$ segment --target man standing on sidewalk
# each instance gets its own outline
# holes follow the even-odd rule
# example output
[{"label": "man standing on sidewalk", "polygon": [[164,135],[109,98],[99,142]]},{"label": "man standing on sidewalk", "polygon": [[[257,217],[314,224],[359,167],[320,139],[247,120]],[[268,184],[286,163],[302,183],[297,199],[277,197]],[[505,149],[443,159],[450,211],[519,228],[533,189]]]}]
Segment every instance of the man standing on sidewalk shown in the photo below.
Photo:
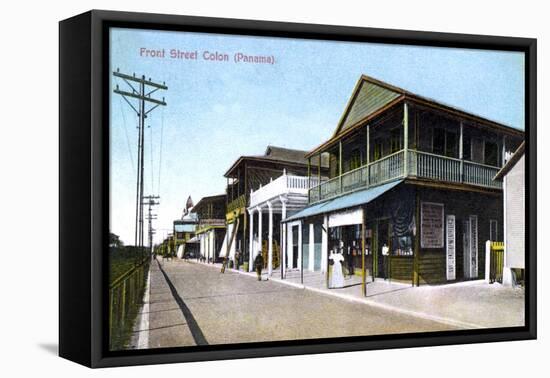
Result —
[{"label": "man standing on sidewalk", "polygon": [[257,254],[257,255],[254,261],[254,265],[257,275],[258,281],[260,281],[262,280],[261,276],[264,263],[261,251]]}]

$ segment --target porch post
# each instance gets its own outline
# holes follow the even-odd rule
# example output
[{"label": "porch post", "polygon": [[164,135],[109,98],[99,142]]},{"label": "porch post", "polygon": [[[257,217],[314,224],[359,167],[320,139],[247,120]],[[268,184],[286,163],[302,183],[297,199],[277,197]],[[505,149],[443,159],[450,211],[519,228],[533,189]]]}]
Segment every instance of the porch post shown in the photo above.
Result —
[{"label": "porch post", "polygon": [[370,125],[366,125],[366,158],[367,174],[366,183],[367,189],[370,185],[370,166],[369,168],[370,162]]},{"label": "porch post", "polygon": [[308,160],[308,182],[307,186],[308,192],[308,205],[310,202],[310,198],[311,180],[311,157],[309,157]]},{"label": "porch post", "polygon": [[463,156],[463,123],[461,120],[460,125],[459,144],[459,149],[460,169],[460,181],[463,182],[464,165]]},{"label": "porch post", "polygon": [[329,283],[328,254],[328,216],[324,215],[323,225],[322,230],[322,271],[325,272],[326,276],[326,287],[329,288]]},{"label": "porch post", "polygon": [[250,273],[252,271],[253,261],[253,235],[254,219],[253,212],[254,214],[254,209],[248,209],[249,214],[250,218],[249,240],[249,269]]},{"label": "porch post", "polygon": [[412,286],[419,286],[419,264],[420,242],[421,233],[420,214],[420,196],[416,190],[415,197],[415,230],[416,232],[414,242],[413,270],[413,279]]},{"label": "porch post", "polygon": [[342,192],[342,141],[340,138],[339,145],[339,186],[339,194],[343,193]]},{"label": "porch post", "polygon": [[269,214],[269,220],[268,241],[268,273],[270,277],[272,273],[273,245],[273,212],[272,205],[270,201],[267,201],[267,203]]},{"label": "porch post", "polygon": [[361,239],[362,247],[361,245],[362,267],[362,294],[365,298],[367,296],[366,277],[366,269],[365,258],[366,260],[365,251],[366,244],[365,237],[365,223],[366,211],[366,207],[363,208],[362,221],[361,235],[362,241]]},{"label": "porch post", "polygon": [[[256,248],[258,248],[260,253],[262,252],[263,243],[262,242],[262,217],[262,209],[259,205],[257,208],[258,214],[258,242],[259,246]],[[255,252],[255,258],[256,256],[257,252],[256,254]]]},{"label": "porch post", "polygon": [[314,224],[310,222],[309,227],[309,253],[308,266],[308,270],[313,271],[314,271]]},{"label": "porch post", "polygon": [[408,124],[409,126],[408,117],[408,105],[405,101],[404,106],[403,124],[404,128],[404,177],[407,177],[409,169],[408,164],[408,128],[409,130]]},{"label": "porch post", "polygon": [[321,198],[321,153],[319,153],[318,158],[318,199],[320,202]]},{"label": "porch post", "polygon": [[300,220],[298,224],[298,266],[300,267],[301,275],[301,282],[303,285],[303,255],[302,234],[302,226],[303,220]]},{"label": "porch post", "polygon": [[[281,269],[281,279],[284,279],[286,267],[286,255],[287,245],[288,241],[286,235],[287,225],[286,223],[282,223],[282,241],[280,250],[282,255],[280,259]],[[286,199],[280,197],[281,202],[282,206],[282,217],[281,215],[282,220],[286,220]]]}]

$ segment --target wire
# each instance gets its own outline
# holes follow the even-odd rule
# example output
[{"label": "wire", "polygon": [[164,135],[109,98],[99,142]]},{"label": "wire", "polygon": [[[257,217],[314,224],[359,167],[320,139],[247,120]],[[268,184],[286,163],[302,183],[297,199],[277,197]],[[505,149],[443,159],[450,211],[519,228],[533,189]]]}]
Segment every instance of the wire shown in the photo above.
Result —
[{"label": "wire", "polygon": [[150,123],[149,127],[150,133],[150,155],[151,175],[151,195],[154,195],[154,172],[153,157],[154,153],[153,146],[153,129]]},{"label": "wire", "polygon": [[163,138],[164,118],[164,107],[162,107],[161,112],[161,128],[160,137],[159,158],[158,178],[157,193],[160,197],[161,179],[161,174],[162,160],[163,142]]},{"label": "wire", "polygon": [[121,114],[122,114],[124,129],[127,145],[128,152],[131,165],[134,173],[136,172],[134,161],[133,162],[131,147],[129,139],[127,127],[125,113],[122,105],[122,101],[119,97],[119,102]]}]

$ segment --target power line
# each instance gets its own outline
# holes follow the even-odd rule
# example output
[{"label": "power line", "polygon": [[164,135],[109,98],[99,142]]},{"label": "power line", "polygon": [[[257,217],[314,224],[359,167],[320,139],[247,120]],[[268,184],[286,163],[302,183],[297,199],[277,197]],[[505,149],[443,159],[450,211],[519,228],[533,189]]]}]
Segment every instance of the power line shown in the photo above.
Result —
[{"label": "power line", "polygon": [[[145,122],[147,115],[159,106],[166,106],[164,99],[160,100],[150,96],[160,90],[166,90],[169,88],[163,83],[161,84],[146,79],[144,75],[137,78],[135,74],[131,75],[121,73],[118,68],[117,71],[113,72],[113,76],[122,79],[128,87],[126,90],[121,90],[117,84],[113,92],[121,96],[137,115],[139,120],[138,127],[138,161],[136,185],[135,245],[141,249],[144,245],[144,215],[143,211],[144,201],[144,161],[145,139]],[[139,100],[135,107],[135,99]],[[146,109],[147,105],[151,105],[149,109]]]}]

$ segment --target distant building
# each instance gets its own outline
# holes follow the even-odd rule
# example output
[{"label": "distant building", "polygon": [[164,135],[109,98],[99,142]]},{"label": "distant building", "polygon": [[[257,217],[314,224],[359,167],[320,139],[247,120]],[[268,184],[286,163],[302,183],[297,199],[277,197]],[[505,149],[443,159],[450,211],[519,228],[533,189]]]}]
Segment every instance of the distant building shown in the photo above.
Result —
[{"label": "distant building", "polygon": [[[173,231],[174,247],[175,251],[171,251],[171,253],[177,253],[178,257],[182,259],[185,249],[186,251],[186,243],[195,236],[198,219],[197,214],[192,211],[192,201],[190,196],[186,203],[181,219],[175,220],[173,222]],[[195,248],[195,246],[192,242],[188,247]]]},{"label": "distant building", "polygon": [[525,259],[525,143],[522,143],[498,173],[495,177],[496,180],[503,179],[504,227],[504,241],[505,245],[504,254],[503,285],[515,285],[524,279]]},{"label": "distant building", "polygon": [[198,216],[198,222],[196,230],[196,234],[200,243],[200,255],[207,262],[219,262],[226,252],[225,233],[226,227],[225,223],[226,207],[226,194],[204,197],[194,206],[193,211]]}]

